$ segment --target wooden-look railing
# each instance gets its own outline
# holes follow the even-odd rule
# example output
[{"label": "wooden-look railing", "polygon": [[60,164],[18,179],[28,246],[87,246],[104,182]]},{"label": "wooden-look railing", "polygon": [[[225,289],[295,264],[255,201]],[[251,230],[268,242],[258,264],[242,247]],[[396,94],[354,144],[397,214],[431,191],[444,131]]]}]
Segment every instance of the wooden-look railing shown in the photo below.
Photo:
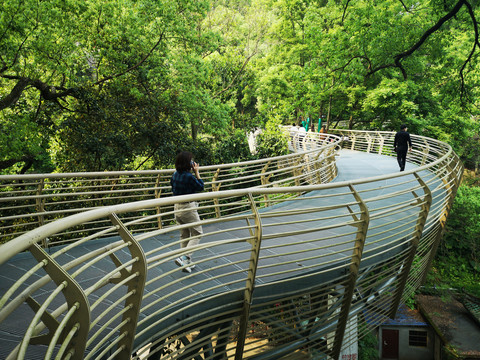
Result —
[{"label": "wooden-look railing", "polygon": [[[208,191],[193,196],[171,197],[168,181],[172,171],[36,175],[2,178],[2,232],[5,243],[0,246],[0,270],[4,276],[0,304],[0,332],[11,334],[4,348],[8,359],[50,358],[67,359],[224,359],[278,359],[296,353],[300,356],[325,355],[338,359],[343,351],[386,318],[394,316],[401,300],[409,296],[421,284],[436,250],[463,170],[459,159],[446,143],[413,135],[414,149],[407,160],[417,166],[410,171],[345,182],[330,182],[336,176],[335,153],[339,145],[352,150],[387,156],[392,156],[393,134],[386,132],[338,131],[326,138],[311,134],[305,139],[293,138],[291,145],[299,151],[291,155],[250,162],[200,168]],[[202,241],[195,249],[196,270],[190,274],[181,273],[172,261],[186,251],[179,246],[178,232],[183,226],[173,223],[173,203],[185,201],[198,201],[204,232]]]}]

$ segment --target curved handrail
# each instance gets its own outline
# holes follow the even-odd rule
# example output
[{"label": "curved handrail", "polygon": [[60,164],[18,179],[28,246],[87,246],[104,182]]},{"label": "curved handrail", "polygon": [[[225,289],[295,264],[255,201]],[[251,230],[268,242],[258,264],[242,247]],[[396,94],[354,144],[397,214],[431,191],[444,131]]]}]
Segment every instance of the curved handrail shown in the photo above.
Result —
[{"label": "curved handrail", "polygon": [[[318,137],[314,145],[326,145],[329,155],[314,148],[301,153],[300,157],[291,156],[275,158],[277,169],[288,169],[291,175],[269,182],[277,172],[262,171],[271,159],[254,163],[263,165],[256,176],[262,186],[204,193],[188,197],[165,197],[93,209],[58,220],[21,235],[0,247],[0,262],[4,262],[27,248],[35,258],[31,269],[10,288],[0,301],[0,326],[5,325],[21,311],[25,300],[36,313],[21,343],[10,356],[23,355],[38,342],[48,344],[48,354],[61,351],[82,358],[130,358],[131,348],[140,353],[170,352],[168,359],[189,351],[209,359],[212,345],[219,356],[234,352],[237,358],[254,356],[243,348],[246,343],[277,356],[293,348],[324,352],[337,359],[343,346],[355,340],[353,336],[345,336],[345,331],[358,316],[377,316],[381,318],[394,314],[401,298],[409,295],[420,283],[435,252],[462,170],[459,160],[448,145],[428,138],[412,136],[416,148],[408,160],[419,166],[405,172],[327,184],[336,172],[332,168],[336,143],[325,142]],[[199,201],[205,235],[195,254],[209,254],[199,258],[196,272],[186,276],[178,276],[178,269],[170,266],[173,259],[183,253],[178,242],[170,237],[183,227],[171,224],[174,202],[188,200]],[[392,133],[341,132],[344,145],[354,150],[391,154]],[[64,230],[77,231],[79,239],[49,254],[36,245],[53,236],[69,236]],[[34,297],[54,283],[67,301],[50,296],[44,308],[35,305]],[[272,349],[255,338],[247,338],[246,328],[252,324],[262,329],[262,334],[278,345]],[[94,281],[89,281],[87,274],[92,267],[111,269]],[[54,326],[47,318],[62,318],[68,311],[69,319]],[[100,241],[105,243],[95,250],[81,248]],[[163,226],[151,227],[151,220],[162,218]],[[47,324],[52,335],[39,339]],[[296,165],[285,166],[286,159],[300,159]],[[194,330],[201,331],[194,340],[185,340]],[[120,301],[130,305],[118,313]],[[315,183],[319,185],[290,186],[296,181],[302,184]],[[59,350],[54,350],[56,343],[66,344]],[[235,331],[236,344],[230,336],[229,331]],[[175,342],[181,342],[180,350],[175,350]],[[207,304],[218,304],[213,311]],[[278,310],[285,318],[277,319]],[[427,150],[418,146],[427,143]],[[215,184],[214,174],[209,183]],[[229,228],[221,228],[226,221]]]},{"label": "curved handrail", "polygon": [[[3,251],[0,257],[0,264],[9,259],[12,255],[25,250],[34,243],[40,242],[45,238],[56,234],[71,227],[103,217],[113,213],[121,214],[130,211],[136,211],[146,208],[170,206],[178,202],[190,201],[203,201],[213,199],[231,198],[237,196],[272,194],[293,193],[301,193],[315,191],[325,189],[330,189],[385,180],[397,177],[403,177],[409,174],[417,173],[438,165],[445,161],[448,156],[452,155],[453,151],[450,146],[447,146],[447,151],[444,156],[432,162],[404,172],[404,173],[381,175],[366,178],[319,185],[304,185],[300,187],[292,186],[284,189],[274,188],[264,188],[260,185],[258,189],[247,188],[247,189],[224,191],[213,194],[207,192],[191,195],[187,195],[157,199],[147,200],[98,208],[70,216],[63,220],[58,220],[54,222],[35,229],[14,239],[2,247]],[[174,170],[168,170],[168,174],[172,174]],[[12,178],[18,178],[18,175],[12,175]],[[263,163],[266,161],[254,161],[258,163]],[[280,159],[283,157],[278,157],[270,159]],[[243,162],[250,165],[253,162]],[[40,175],[43,179],[46,176]],[[9,251],[13,247],[13,252]],[[216,167],[207,167],[211,169]],[[39,175],[32,175],[36,177]]]},{"label": "curved handrail", "polygon": [[[169,180],[175,169],[166,169],[162,170],[126,171],[37,174],[15,175],[0,175],[0,202],[2,209],[0,216],[0,242],[5,242],[35,228],[68,215],[98,207],[153,198],[167,197],[172,195]],[[303,167],[319,166],[321,167],[330,166],[332,170],[324,171],[327,176],[321,182],[329,182],[335,176],[333,154],[340,141],[339,137],[333,135],[326,141],[317,136],[310,135],[303,144],[301,151],[284,156],[235,163],[206,166],[201,166],[200,171],[205,183],[205,191],[210,192],[234,188],[245,188],[255,186],[275,186],[282,182],[283,186],[308,184],[312,180],[301,175]],[[298,141],[293,141],[296,149]],[[43,247],[51,245],[44,242]],[[296,172],[300,175],[292,176]]]}]

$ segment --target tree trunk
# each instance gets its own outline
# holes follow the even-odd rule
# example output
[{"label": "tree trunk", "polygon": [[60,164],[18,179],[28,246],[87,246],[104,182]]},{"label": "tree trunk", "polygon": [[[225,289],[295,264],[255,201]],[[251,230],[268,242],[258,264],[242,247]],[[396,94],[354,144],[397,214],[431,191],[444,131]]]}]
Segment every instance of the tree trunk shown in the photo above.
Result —
[{"label": "tree trunk", "polygon": [[331,113],[332,99],[332,95],[330,95],[329,98],[329,102],[327,116],[327,121],[326,130],[328,134],[330,126],[331,118]]},{"label": "tree trunk", "polygon": [[195,142],[197,137],[197,133],[198,131],[197,126],[194,120],[192,118],[191,123],[191,133],[193,141]]}]

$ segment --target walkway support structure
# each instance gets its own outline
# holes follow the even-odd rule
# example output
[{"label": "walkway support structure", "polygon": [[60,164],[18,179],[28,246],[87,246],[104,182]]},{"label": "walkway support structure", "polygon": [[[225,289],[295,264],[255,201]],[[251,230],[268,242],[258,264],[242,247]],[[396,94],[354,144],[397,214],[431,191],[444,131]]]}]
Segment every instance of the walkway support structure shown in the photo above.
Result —
[{"label": "walkway support structure", "polygon": [[[388,156],[395,163],[393,148],[394,133],[338,130],[333,134],[307,134],[300,144],[293,138],[291,144],[298,152],[285,156],[250,162],[201,167],[200,171],[209,191],[191,196],[172,197],[169,185],[172,170],[133,172],[0,176],[1,229],[0,264],[1,281],[0,290],[0,358],[13,359],[53,358],[84,359],[282,359],[291,356],[339,359],[350,346],[385,319],[394,315],[400,301],[408,297],[421,285],[444,229],[444,225],[463,171],[461,163],[449,145],[432,139],[412,135],[414,149],[408,156],[409,170],[366,178],[332,182],[337,175],[336,156],[341,146],[357,154],[369,153],[372,161]],[[198,202],[204,234],[201,243],[194,248],[195,270],[188,275],[176,267],[173,260],[186,252],[180,246],[179,231],[184,225],[175,225],[173,204],[188,200]]]}]

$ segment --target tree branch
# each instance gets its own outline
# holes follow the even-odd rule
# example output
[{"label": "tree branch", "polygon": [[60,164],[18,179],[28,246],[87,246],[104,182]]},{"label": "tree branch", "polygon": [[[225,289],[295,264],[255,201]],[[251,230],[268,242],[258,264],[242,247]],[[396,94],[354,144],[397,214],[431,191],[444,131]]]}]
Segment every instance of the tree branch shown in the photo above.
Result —
[{"label": "tree branch", "polygon": [[346,16],[346,12],[349,4],[350,2],[350,0],[347,0],[345,5],[344,8],[343,14],[342,17],[341,23],[343,23]]},{"label": "tree branch", "polygon": [[24,162],[26,163],[24,167],[28,164],[33,162],[33,158],[34,159],[31,155],[24,155],[22,156],[17,158],[13,158],[5,160],[0,161],[0,170],[6,169],[20,162]]},{"label": "tree branch", "polygon": [[464,77],[463,73],[467,65],[471,60],[475,52],[477,46],[479,46],[480,48],[479,35],[478,26],[474,12],[472,7],[471,4],[466,1],[464,2],[468,10],[468,12],[472,20],[475,35],[474,42],[472,49],[460,70],[461,86],[461,95],[462,99],[465,93],[465,86]]},{"label": "tree branch", "polygon": [[[27,86],[32,86],[38,89],[45,100],[58,101],[58,99],[71,95],[75,92],[75,88],[67,88],[51,86],[41,81],[13,75],[8,75],[4,74],[0,76],[1,77],[12,80],[18,80],[18,82],[7,96],[0,98],[0,111],[16,103]],[[142,59],[138,63],[124,71],[104,78],[91,85],[93,86],[98,85],[114,78],[119,77],[137,68],[146,61],[146,60],[160,44],[163,38],[163,32],[158,41]],[[8,70],[4,66],[3,71]],[[62,90],[59,92],[56,90]]]},{"label": "tree branch", "polygon": [[232,87],[238,77],[243,71],[251,58],[256,54],[256,51],[255,51],[247,57],[244,62],[242,66],[239,70],[235,75],[229,84],[224,88],[218,92],[214,95],[215,99],[217,97]]},{"label": "tree branch", "polygon": [[365,60],[369,63],[369,67],[371,67],[371,64],[370,59],[365,56],[354,56],[346,62],[344,65],[334,69],[330,72],[345,71],[345,68],[349,66],[351,62],[355,60],[356,59],[361,59]]},{"label": "tree branch", "polygon": [[399,0],[399,1],[402,5],[404,8],[406,12],[411,12],[409,10],[403,1],[404,0]]},{"label": "tree branch", "polygon": [[394,63],[379,66],[375,68],[367,74],[367,77],[382,69],[389,67],[395,67],[399,68],[402,72],[404,79],[407,79],[407,74],[400,61],[409,56],[419,49],[424,42],[446,22],[456,15],[460,9],[467,2],[464,0],[459,0],[450,12],[437,21],[437,23],[427,30],[425,32],[422,36],[412,47],[405,51],[401,53],[394,56]]},{"label": "tree branch", "polygon": [[144,57],[136,64],[122,72],[108,76],[100,80],[93,84],[92,83],[93,86],[101,84],[105,82],[124,75],[137,68],[145,62],[159,45],[163,39],[164,37],[164,31],[160,36],[160,37],[156,43]]},{"label": "tree branch", "polygon": [[19,80],[9,94],[5,96],[0,98],[0,111],[16,103],[20,97],[23,91],[29,84],[29,80],[24,78],[20,79]]},{"label": "tree branch", "polygon": [[0,111],[15,104],[19,99],[21,95],[27,86],[32,86],[36,88],[40,91],[42,97],[46,100],[56,101],[61,98],[74,94],[74,88],[64,89],[66,88],[59,88],[60,92],[57,92],[57,87],[50,86],[43,82],[39,80],[34,80],[27,78],[18,76],[8,75],[3,74],[1,77],[12,80],[17,80],[17,83],[9,94],[2,98],[0,98]]}]

